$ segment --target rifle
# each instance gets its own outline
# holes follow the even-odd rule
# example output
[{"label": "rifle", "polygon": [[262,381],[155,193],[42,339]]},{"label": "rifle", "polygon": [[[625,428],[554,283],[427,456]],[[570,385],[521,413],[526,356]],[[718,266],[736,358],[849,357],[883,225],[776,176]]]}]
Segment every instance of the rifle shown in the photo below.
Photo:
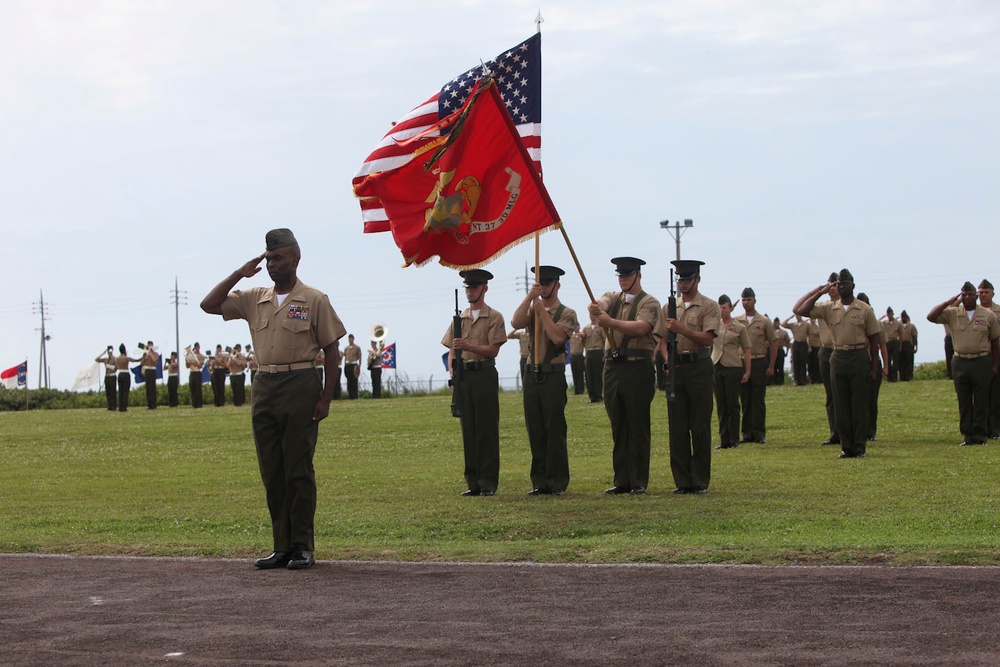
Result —
[{"label": "rifle", "polygon": [[[665,366],[668,373],[668,377],[667,398],[668,402],[673,402],[676,397],[676,374],[673,372],[676,367],[676,358],[677,346],[676,333],[668,329],[667,338],[667,346],[668,358],[665,362]],[[674,271],[670,270],[670,295],[667,304],[667,318],[676,319],[677,315],[677,306],[674,276]]]},{"label": "rifle", "polygon": [[[452,388],[451,413],[453,417],[461,417],[460,398],[460,390],[463,377],[462,354],[460,350],[453,352],[452,363],[452,377],[450,381]],[[461,312],[459,308],[458,288],[455,291],[455,313],[453,319],[453,338],[462,338],[462,327]]]}]

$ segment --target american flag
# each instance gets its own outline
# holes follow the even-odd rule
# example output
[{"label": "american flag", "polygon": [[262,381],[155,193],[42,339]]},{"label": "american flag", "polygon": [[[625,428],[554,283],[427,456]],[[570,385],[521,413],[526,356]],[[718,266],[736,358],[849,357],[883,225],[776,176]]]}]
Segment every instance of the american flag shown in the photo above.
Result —
[{"label": "american flag", "polygon": [[[540,155],[541,135],[541,65],[540,32],[485,63],[485,68],[493,74],[501,96],[536,169],[541,173]],[[428,100],[397,121],[375,149],[365,160],[353,181],[355,185],[367,175],[398,168],[411,160],[413,148],[409,146],[400,146],[397,142],[414,137],[462,107],[477,80],[483,73],[483,66],[476,66],[447,83]],[[390,231],[388,217],[376,198],[360,198],[365,233]],[[427,136],[436,136],[440,133],[435,131]]]}]

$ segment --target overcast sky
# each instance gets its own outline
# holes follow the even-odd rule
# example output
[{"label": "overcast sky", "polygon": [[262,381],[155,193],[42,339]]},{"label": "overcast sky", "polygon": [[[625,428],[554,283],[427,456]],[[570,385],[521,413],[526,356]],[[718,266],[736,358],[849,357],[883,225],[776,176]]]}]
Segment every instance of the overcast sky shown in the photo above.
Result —
[{"label": "overcast sky", "polygon": [[[443,380],[440,339],[452,316],[456,272],[435,264],[405,269],[390,234],[364,234],[350,178],[393,121],[436,91],[446,80],[532,35],[538,4],[509,0],[448,2],[209,0],[165,2],[1,0],[0,15],[0,256],[8,289],[0,311],[0,369],[28,359],[30,387],[38,384],[40,292],[45,295],[52,386],[68,389],[78,371],[107,346],[153,339],[163,351],[175,350],[173,286],[180,282],[180,345],[248,342],[247,325],[203,314],[196,305],[214,284],[261,250],[267,229],[290,226],[302,244],[301,280],[327,292],[348,329],[362,340],[373,323],[383,322],[398,345],[399,375]],[[645,290],[664,301],[675,242],[658,222],[692,217],[695,225],[682,236],[682,256],[704,260],[702,292],[713,297],[755,287],[759,311],[785,318],[797,298],[840,268],[849,267],[878,312],[908,310],[921,333],[917,363],[943,359],[942,329],[924,319],[931,307],[958,292],[963,281],[999,280],[1000,190],[997,186],[1000,5],[993,2],[723,0],[607,3],[579,0],[544,3],[542,161],[547,186],[596,294],[617,287],[610,257],[631,254],[646,259]],[[488,267],[496,276],[486,300],[509,319],[523,295],[525,264],[533,262],[533,244],[526,242]],[[542,236],[542,261],[566,267],[562,300],[581,313],[589,300],[558,232]],[[518,354],[513,342],[500,351],[501,376],[514,377]],[[267,284],[265,272],[242,285]]]}]

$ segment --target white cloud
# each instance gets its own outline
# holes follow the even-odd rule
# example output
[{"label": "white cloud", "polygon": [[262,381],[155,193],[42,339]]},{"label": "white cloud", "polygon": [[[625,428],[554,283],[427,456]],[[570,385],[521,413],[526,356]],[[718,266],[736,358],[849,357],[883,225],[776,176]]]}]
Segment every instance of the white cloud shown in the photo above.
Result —
[{"label": "white cloud", "polygon": [[4,8],[0,18],[0,115],[33,114],[72,98],[76,104],[125,111],[133,110],[168,95],[170,80],[265,46],[281,33],[278,13],[273,3],[264,1],[216,0],[205,2],[177,3],[164,1],[124,2],[105,0],[94,2],[16,0]]}]

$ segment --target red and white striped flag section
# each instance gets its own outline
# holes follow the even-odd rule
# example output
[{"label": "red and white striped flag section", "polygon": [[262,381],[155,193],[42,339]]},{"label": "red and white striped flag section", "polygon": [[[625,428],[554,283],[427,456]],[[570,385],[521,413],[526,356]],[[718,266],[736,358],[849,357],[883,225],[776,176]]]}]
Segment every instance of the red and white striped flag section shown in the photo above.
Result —
[{"label": "red and white striped flag section", "polygon": [[15,389],[19,386],[26,386],[27,364],[27,360],[23,363],[0,372],[0,380],[6,389]]},{"label": "red and white striped flag section", "polygon": [[[530,38],[485,63],[485,67],[491,72],[522,143],[528,151],[536,171],[541,172],[540,156],[541,136],[541,65],[540,32]],[[379,144],[365,160],[353,181],[355,187],[369,175],[402,167],[413,157],[412,147],[398,143],[430,130],[437,136],[442,130],[432,127],[464,106],[477,80],[483,75],[483,66],[476,66],[447,83],[428,100],[395,122]],[[389,219],[378,200],[363,196],[360,201],[365,233],[390,231]]]},{"label": "red and white striped flag section", "polygon": [[364,177],[355,186],[356,195],[378,200],[386,214],[394,240],[401,251],[406,265],[427,263],[436,255],[442,265],[464,269],[482,266],[535,232],[560,226],[560,219],[525,148],[521,142],[493,81],[486,78],[470,98],[466,107],[444,120],[451,129],[447,135],[416,136],[409,141],[410,157],[403,166]]}]

